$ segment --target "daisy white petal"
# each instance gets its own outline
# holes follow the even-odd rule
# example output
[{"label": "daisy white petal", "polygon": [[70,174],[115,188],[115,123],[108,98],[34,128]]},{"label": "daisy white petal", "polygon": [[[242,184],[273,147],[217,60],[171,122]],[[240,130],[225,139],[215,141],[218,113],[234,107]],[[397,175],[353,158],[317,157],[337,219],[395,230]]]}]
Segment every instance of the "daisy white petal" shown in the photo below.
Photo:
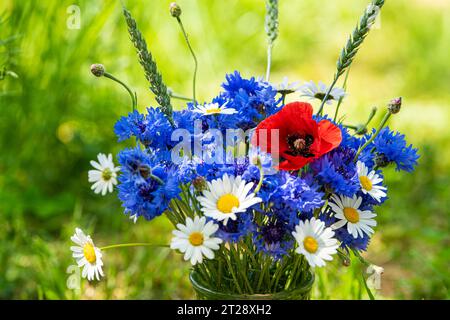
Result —
[{"label": "daisy white petal", "polygon": [[238,112],[233,108],[228,108],[226,107],[226,103],[220,106],[218,103],[206,103],[208,104],[201,105],[197,105],[194,109],[193,111],[202,114],[203,116],[212,115],[224,114],[228,115],[233,114]]},{"label": "daisy white petal", "polygon": [[117,185],[117,173],[120,169],[119,167],[115,167],[111,153],[107,156],[101,153],[97,155],[98,162],[92,161],[89,163],[97,170],[90,170],[88,173],[88,181],[94,184],[90,187],[96,194],[100,194],[105,195],[109,192],[112,193],[114,185]]},{"label": "daisy white petal", "polygon": [[76,228],[75,233],[70,239],[78,246],[71,246],[72,256],[76,261],[78,266],[83,269],[82,273],[82,277],[88,279],[89,282],[95,279],[100,280],[100,277],[104,275],[102,269],[103,264],[102,257],[102,253],[100,249],[95,246],[90,236],[85,234],[80,228]]},{"label": "daisy white petal", "polygon": [[192,265],[203,262],[203,255],[208,259],[214,259],[214,254],[213,250],[218,250],[219,246],[222,242],[221,238],[212,237],[213,233],[218,230],[218,225],[210,221],[206,224],[206,218],[196,216],[193,221],[190,217],[186,219],[185,225],[181,224],[177,225],[178,230],[173,231],[173,237],[170,245],[171,249],[178,250],[184,254],[184,260],[187,261],[189,260]]},{"label": "daisy white petal", "polygon": [[245,212],[248,208],[262,201],[263,200],[250,191],[254,185],[252,182],[248,183],[240,176],[236,177],[225,174],[221,179],[217,179],[208,184],[209,189],[203,191],[203,195],[196,198],[201,204],[201,209],[205,216],[212,218],[218,221],[222,221],[225,226],[230,218],[232,221],[237,219],[237,213]]},{"label": "daisy white petal", "polygon": [[359,161],[357,163],[357,170],[361,188],[361,190],[364,194],[368,194],[370,196],[378,202],[381,202],[381,199],[387,196],[386,192],[387,188],[382,185],[383,179],[373,170],[369,172],[369,170],[363,162]]},{"label": "daisy white petal", "polygon": [[347,224],[347,230],[354,238],[363,237],[363,232],[370,236],[373,232],[373,229],[369,227],[376,226],[376,222],[373,218],[377,215],[369,210],[360,210],[360,206],[362,202],[362,198],[355,195],[353,198],[342,196],[333,195],[330,200],[335,202],[335,206],[330,206],[334,213],[335,218],[339,220],[331,226],[335,230],[343,227]]},{"label": "daisy white petal", "polygon": [[[321,101],[325,98],[326,94],[330,89],[324,83],[320,81],[317,85],[312,81],[310,81],[301,86],[299,90],[302,97],[308,97],[312,99],[317,99]],[[334,87],[330,92],[327,99],[326,104],[330,104],[334,101],[338,101],[346,96],[345,90],[341,88]]]},{"label": "daisy white petal", "polygon": [[304,255],[311,267],[321,267],[325,265],[325,261],[333,260],[331,256],[337,252],[338,245],[337,241],[334,237],[334,232],[330,227],[326,228],[324,222],[313,217],[310,220],[302,221],[295,227],[295,231],[292,233],[298,245],[295,252]]}]

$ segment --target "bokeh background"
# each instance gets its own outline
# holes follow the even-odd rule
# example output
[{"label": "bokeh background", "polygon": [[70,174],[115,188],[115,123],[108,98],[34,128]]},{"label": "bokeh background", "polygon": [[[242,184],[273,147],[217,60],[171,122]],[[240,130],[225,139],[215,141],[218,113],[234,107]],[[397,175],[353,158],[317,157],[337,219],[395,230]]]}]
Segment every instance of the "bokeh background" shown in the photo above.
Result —
[{"label": "bokeh background", "polygon": [[[117,143],[112,128],[118,117],[129,112],[130,102],[126,92],[107,79],[94,78],[89,71],[90,64],[98,62],[137,91],[141,110],[155,104],[126,31],[119,0],[55,0],[41,1],[21,0],[2,0],[0,6],[0,68],[14,71],[20,78],[8,76],[0,82],[0,299],[117,299],[194,298],[188,279],[189,266],[181,261],[181,257],[167,249],[146,248],[110,251],[105,254],[106,278],[100,283],[81,282],[81,290],[75,291],[67,289],[67,268],[73,264],[70,254],[70,237],[76,225],[91,233],[96,243],[102,245],[133,241],[169,243],[171,227],[164,217],[148,222],[140,221],[135,225],[125,216],[114,194],[103,197],[94,195],[87,180],[88,163],[100,152],[115,154],[126,145]],[[421,159],[417,169],[413,174],[398,173],[391,169],[386,174],[391,199],[379,211],[377,232],[365,257],[385,269],[377,299],[449,299],[449,277],[450,111],[450,2],[446,0],[387,0],[379,21],[360,51],[352,68],[348,84],[349,95],[343,107],[349,123],[363,123],[374,105],[382,109],[392,97],[404,96],[404,108],[389,124],[405,134],[409,142],[420,148]],[[200,62],[198,91],[201,99],[209,100],[217,93],[226,73],[239,69],[246,77],[264,75],[266,54],[264,23],[265,6],[263,0],[179,0],[183,13],[183,20]],[[278,83],[285,74],[292,81],[322,80],[328,84],[332,79],[338,54],[367,4],[368,0],[302,0],[288,1],[280,0],[280,35],[275,47],[271,81]],[[159,65],[166,83],[176,92],[190,95],[193,64],[176,22],[168,13],[169,0],[128,1],[126,4],[137,20]],[[343,267],[337,260],[319,273],[313,297],[320,299],[363,299],[368,298],[361,284],[361,265]],[[68,9],[73,3],[80,8],[80,29],[67,28]],[[184,107],[181,101],[173,101],[177,108]]]}]

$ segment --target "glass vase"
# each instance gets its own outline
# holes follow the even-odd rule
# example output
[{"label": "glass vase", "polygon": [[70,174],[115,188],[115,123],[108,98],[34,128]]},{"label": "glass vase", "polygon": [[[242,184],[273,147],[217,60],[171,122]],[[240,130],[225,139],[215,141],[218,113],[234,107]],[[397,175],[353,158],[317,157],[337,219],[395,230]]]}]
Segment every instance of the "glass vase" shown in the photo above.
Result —
[{"label": "glass vase", "polygon": [[263,294],[244,294],[223,292],[219,292],[211,288],[201,280],[197,272],[193,271],[190,274],[190,281],[196,293],[197,299],[202,300],[309,300],[311,295],[312,287],[316,278],[312,271],[308,271],[307,275],[302,280],[295,284],[292,288],[278,292]]}]

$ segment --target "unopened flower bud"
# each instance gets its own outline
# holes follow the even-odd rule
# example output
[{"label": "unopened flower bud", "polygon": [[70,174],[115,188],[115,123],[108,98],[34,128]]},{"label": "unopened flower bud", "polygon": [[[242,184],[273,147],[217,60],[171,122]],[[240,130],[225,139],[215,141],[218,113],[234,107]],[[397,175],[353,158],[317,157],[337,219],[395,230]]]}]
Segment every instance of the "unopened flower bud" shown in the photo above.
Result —
[{"label": "unopened flower bud", "polygon": [[365,135],[367,132],[367,127],[365,125],[361,124],[357,126],[355,134],[356,133],[358,135]]},{"label": "unopened flower bud", "polygon": [[170,5],[170,13],[172,16],[173,17],[177,18],[181,16],[182,11],[180,6],[175,2],[172,2]]},{"label": "unopened flower bud", "polygon": [[346,257],[342,259],[342,262],[343,266],[348,267],[351,265],[351,260],[347,257]]},{"label": "unopened flower bud", "polygon": [[197,176],[192,182],[194,187],[197,191],[201,191],[205,190],[207,186],[205,178],[201,176]]},{"label": "unopened flower bud", "polygon": [[146,179],[150,176],[151,176],[152,170],[151,172],[151,168],[146,165],[142,165],[138,167],[138,171],[143,178]]},{"label": "unopened flower bud", "polygon": [[102,77],[105,73],[105,67],[101,64],[93,64],[90,69],[92,74],[97,77]]},{"label": "unopened flower bud", "polygon": [[395,114],[399,112],[401,108],[402,104],[402,98],[400,97],[392,100],[391,101],[388,106],[388,109],[391,114]]},{"label": "unopened flower bud", "polygon": [[386,167],[390,163],[385,155],[381,153],[377,153],[374,158],[375,165],[378,167],[382,168]]}]

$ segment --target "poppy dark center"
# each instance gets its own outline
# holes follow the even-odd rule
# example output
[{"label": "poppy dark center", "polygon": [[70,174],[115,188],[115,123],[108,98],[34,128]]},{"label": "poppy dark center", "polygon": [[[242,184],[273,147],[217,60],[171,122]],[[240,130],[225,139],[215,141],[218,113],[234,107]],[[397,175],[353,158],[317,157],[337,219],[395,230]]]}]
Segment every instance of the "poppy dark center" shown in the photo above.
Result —
[{"label": "poppy dark center", "polygon": [[290,150],[289,150],[288,154],[295,156],[302,156],[306,158],[314,157],[314,153],[311,153],[310,148],[314,141],[314,136],[307,134],[308,135],[292,134],[287,137],[287,142]]}]

